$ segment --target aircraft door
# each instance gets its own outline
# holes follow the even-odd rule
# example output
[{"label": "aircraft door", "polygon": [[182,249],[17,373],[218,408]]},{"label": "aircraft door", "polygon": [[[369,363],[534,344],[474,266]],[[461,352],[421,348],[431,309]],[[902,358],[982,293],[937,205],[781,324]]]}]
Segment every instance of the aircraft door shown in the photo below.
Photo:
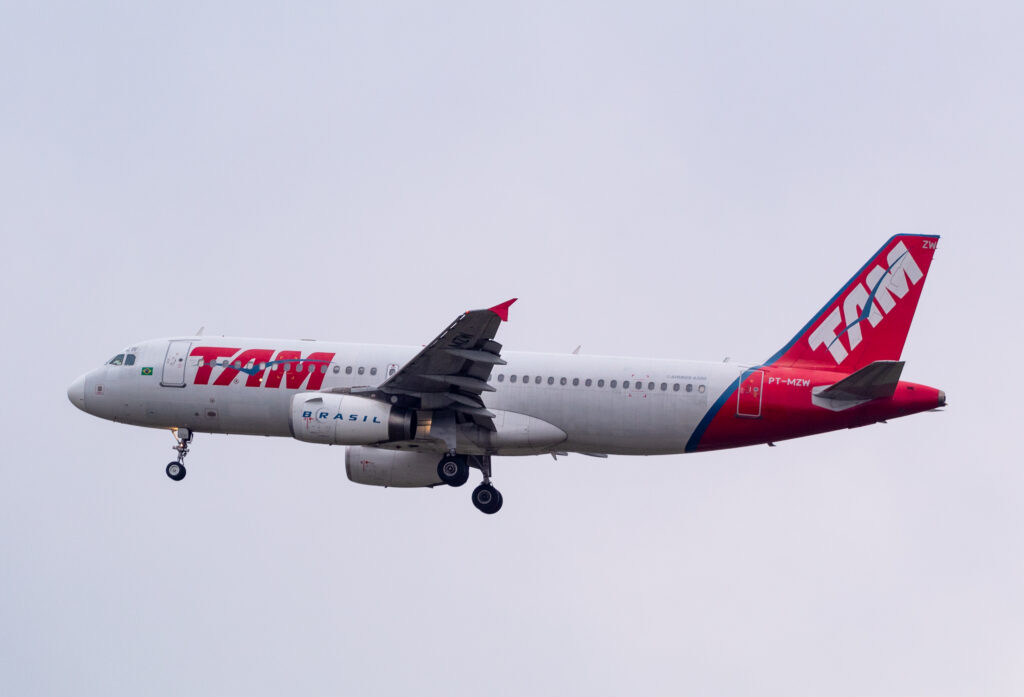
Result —
[{"label": "aircraft door", "polygon": [[160,385],[164,386],[185,387],[185,372],[187,355],[192,342],[187,340],[179,340],[177,341],[170,341],[164,363]]},{"label": "aircraft door", "polygon": [[761,412],[763,377],[763,371],[755,370],[745,373],[740,382],[737,403],[737,416],[751,418],[760,418]]}]

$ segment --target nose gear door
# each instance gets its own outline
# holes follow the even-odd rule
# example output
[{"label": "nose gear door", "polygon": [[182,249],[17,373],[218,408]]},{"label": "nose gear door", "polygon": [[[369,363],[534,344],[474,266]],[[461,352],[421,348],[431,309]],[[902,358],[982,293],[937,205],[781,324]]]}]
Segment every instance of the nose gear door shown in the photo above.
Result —
[{"label": "nose gear door", "polygon": [[185,377],[186,359],[192,342],[187,340],[170,341],[165,359],[160,383],[162,386],[185,387]]}]

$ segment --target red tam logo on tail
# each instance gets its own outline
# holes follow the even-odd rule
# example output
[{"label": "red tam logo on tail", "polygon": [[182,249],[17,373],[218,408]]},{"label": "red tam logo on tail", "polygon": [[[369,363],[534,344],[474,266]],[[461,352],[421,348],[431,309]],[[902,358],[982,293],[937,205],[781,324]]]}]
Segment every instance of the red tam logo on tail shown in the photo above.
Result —
[{"label": "red tam logo on tail", "polygon": [[900,356],[929,266],[937,246],[937,236],[897,236],[888,241],[876,254],[785,348],[769,360],[767,364],[793,365],[805,363],[819,367],[840,366],[854,371],[876,360],[897,360]]}]

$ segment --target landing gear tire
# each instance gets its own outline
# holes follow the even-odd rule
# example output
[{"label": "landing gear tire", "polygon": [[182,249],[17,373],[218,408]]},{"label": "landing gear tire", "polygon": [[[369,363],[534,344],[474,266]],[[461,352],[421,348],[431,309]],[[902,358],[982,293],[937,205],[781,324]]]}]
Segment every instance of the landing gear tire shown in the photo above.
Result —
[{"label": "landing gear tire", "polygon": [[181,481],[186,475],[186,469],[184,465],[184,460],[189,451],[189,446],[193,437],[193,431],[189,428],[182,427],[171,429],[171,433],[175,440],[176,445],[172,448],[179,454],[177,460],[171,462],[166,466],[165,471],[168,477],[174,481]]},{"label": "landing gear tire", "polygon": [[465,456],[457,456],[446,456],[442,458],[438,465],[437,472],[439,477],[443,483],[453,487],[459,487],[463,485],[468,481],[469,475],[469,466]]},{"label": "landing gear tire", "polygon": [[482,512],[486,514],[493,514],[497,512],[501,509],[503,502],[503,498],[498,490],[488,483],[483,483],[474,489],[472,496],[472,500],[475,507]]},{"label": "landing gear tire", "polygon": [[166,467],[166,473],[168,477],[174,481],[181,481],[186,475],[186,469],[182,463],[175,461],[169,463]]}]

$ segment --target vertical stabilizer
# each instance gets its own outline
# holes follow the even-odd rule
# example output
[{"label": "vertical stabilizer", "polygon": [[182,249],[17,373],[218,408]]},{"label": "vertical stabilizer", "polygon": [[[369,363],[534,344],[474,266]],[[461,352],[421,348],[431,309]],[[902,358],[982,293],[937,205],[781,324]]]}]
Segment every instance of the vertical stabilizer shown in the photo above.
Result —
[{"label": "vertical stabilizer", "polygon": [[891,238],[785,346],[767,361],[764,365],[799,366],[854,372],[876,361],[899,361],[938,241],[938,236],[899,235]]}]

